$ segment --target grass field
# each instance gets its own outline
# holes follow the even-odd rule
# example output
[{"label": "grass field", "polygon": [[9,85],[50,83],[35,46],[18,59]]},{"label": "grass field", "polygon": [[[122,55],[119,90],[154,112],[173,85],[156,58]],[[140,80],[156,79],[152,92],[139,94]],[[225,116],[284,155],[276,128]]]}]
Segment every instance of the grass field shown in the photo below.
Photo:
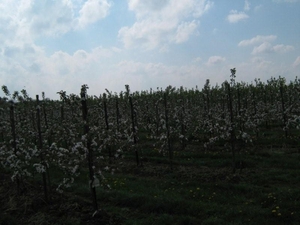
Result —
[{"label": "grass field", "polygon": [[[126,153],[125,157],[114,174],[105,174],[106,179],[100,182],[103,186],[97,188],[98,205],[102,210],[93,217],[87,174],[83,171],[82,175],[76,180],[74,186],[62,194],[52,191],[50,204],[43,201],[41,184],[35,179],[25,183],[26,190],[20,195],[16,194],[15,186],[3,170],[1,174],[0,201],[0,225],[27,224],[126,224],[130,225],[137,224],[242,224],[300,224],[300,155],[298,150],[282,148],[254,148],[244,149],[238,157],[239,167],[236,173],[232,174],[232,161],[230,152],[213,150],[208,152],[200,148],[198,144],[191,144],[183,151],[176,151],[174,157],[174,170],[170,171],[168,157],[162,157],[158,151],[149,144],[139,145],[144,157],[142,167],[137,167],[135,163],[134,154]],[[54,171],[51,176],[54,184],[58,178]],[[105,187],[110,184],[111,189]]]}]

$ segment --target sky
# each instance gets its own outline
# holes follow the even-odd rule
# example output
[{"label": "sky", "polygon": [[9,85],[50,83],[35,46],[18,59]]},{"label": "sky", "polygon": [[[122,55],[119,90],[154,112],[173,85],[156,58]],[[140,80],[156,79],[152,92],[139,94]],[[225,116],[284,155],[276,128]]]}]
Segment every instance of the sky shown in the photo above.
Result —
[{"label": "sky", "polygon": [[[88,84],[88,94],[98,96],[108,90],[114,93],[124,91],[127,83],[132,91],[137,91],[164,88],[170,85],[174,87],[197,88],[202,89],[207,78],[213,86],[230,79],[230,68],[237,68],[236,80],[251,83],[257,77],[265,82],[272,77],[285,77],[287,81],[294,80],[300,75],[300,0],[233,0],[229,1],[219,0],[55,0],[0,0],[0,84],[7,86],[11,93],[25,89],[32,98],[44,92],[47,98],[59,99],[57,92],[62,90],[70,94],[80,94],[81,85]],[[0,96],[4,95],[1,91]]]}]

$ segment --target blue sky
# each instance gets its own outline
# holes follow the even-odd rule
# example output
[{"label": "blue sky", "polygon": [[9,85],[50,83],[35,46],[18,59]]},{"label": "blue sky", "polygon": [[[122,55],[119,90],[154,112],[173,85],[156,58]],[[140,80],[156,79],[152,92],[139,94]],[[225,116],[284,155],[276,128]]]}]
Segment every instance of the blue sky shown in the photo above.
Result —
[{"label": "blue sky", "polygon": [[300,0],[263,0],[259,1],[249,0],[244,1],[170,0],[8,0],[1,0],[0,5],[0,77],[1,85],[6,85],[11,92],[26,89],[31,97],[44,91],[47,97],[58,99],[57,91],[63,90],[69,93],[79,94],[82,83],[89,86],[88,94],[97,96],[107,89],[118,93],[124,89],[125,84],[129,84],[132,91],[154,89],[171,85],[177,87],[202,88],[207,78],[214,85],[229,79],[231,68],[237,68],[237,80],[251,82],[257,77],[263,81],[278,76],[286,77],[288,81],[300,76]]}]

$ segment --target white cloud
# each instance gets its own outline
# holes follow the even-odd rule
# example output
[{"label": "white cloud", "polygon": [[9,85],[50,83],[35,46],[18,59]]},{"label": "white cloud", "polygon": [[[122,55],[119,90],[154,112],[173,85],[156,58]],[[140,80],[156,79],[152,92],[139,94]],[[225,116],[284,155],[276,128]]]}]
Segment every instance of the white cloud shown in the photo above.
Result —
[{"label": "white cloud", "polygon": [[80,15],[78,21],[79,19],[79,27],[83,27],[87,25],[95,22],[101,19],[106,17],[109,13],[109,9],[111,8],[112,4],[106,0],[89,0],[85,2],[83,6],[79,12]]},{"label": "white cloud", "polygon": [[145,49],[152,49],[157,47],[168,48],[165,46],[171,43],[181,43],[187,41],[197,28],[199,24],[198,18],[200,17],[213,6],[212,2],[205,0],[187,0],[183,1],[173,0],[129,0],[128,5],[129,9],[135,13],[136,17],[136,22],[130,27],[122,27],[119,31],[118,35],[126,48],[137,47],[141,47]]},{"label": "white cloud", "polygon": [[6,0],[0,4],[0,8],[1,12],[0,17],[0,41],[3,43],[17,44],[26,42],[31,43],[37,38],[45,36],[51,36],[53,37],[60,36],[70,31],[79,27],[82,28],[87,25],[95,22],[107,16],[111,5],[107,0],[86,0],[82,6],[82,1],[68,0],[55,1],[51,0],[28,0],[24,1],[20,0]]},{"label": "white cloud", "polygon": [[[174,87],[179,87],[181,86],[191,88],[195,88],[196,85],[202,85],[202,82],[206,80],[207,78],[211,78],[212,82],[217,82],[218,75],[215,76],[211,73],[205,72],[204,67],[196,64],[192,64],[182,66],[176,65],[171,66],[160,63],[144,63],[133,61],[122,61],[116,66],[117,70],[114,72],[124,84],[129,84],[132,89],[145,90],[144,86],[151,87],[154,89],[157,87],[162,87],[163,89],[170,85]],[[215,69],[220,71],[220,68]]]},{"label": "white cloud", "polygon": [[272,46],[269,42],[265,42],[260,45],[254,48],[252,52],[253,56],[254,55],[262,53],[274,53],[272,52],[279,53],[285,53],[294,50],[294,47],[289,45],[281,45],[283,44]]},{"label": "white cloud", "polygon": [[273,35],[264,36],[258,35],[257,36],[252,38],[252,39],[243,40],[239,42],[238,46],[246,46],[255,45],[259,44],[259,45],[254,47],[252,53],[254,55],[255,55],[263,53],[285,53],[294,50],[294,47],[290,45],[285,45],[281,44],[275,45],[273,45],[269,42],[275,41],[277,38],[277,36]]},{"label": "white cloud", "polygon": [[[83,74],[83,68],[89,68],[85,65],[92,65],[106,51],[95,48],[92,52],[85,54],[80,50],[71,55],[61,51],[56,52],[48,58],[44,49],[36,44],[36,40],[45,36],[50,36],[55,38],[64,34],[76,28],[80,24],[77,22],[81,21],[82,28],[89,23],[95,22],[107,15],[105,9],[107,9],[106,0],[97,1],[65,0],[58,1],[48,0],[1,0],[0,5],[0,67],[2,73],[0,79],[4,84],[15,86],[26,86],[33,90],[38,90],[40,82],[46,85],[60,84],[60,80],[67,80],[63,77],[72,77],[71,72],[75,74],[81,71]],[[102,6],[103,10],[99,10]]]},{"label": "white cloud", "polygon": [[72,1],[57,1],[41,0],[37,1],[31,0],[26,3],[20,4],[17,10],[16,21],[19,21],[19,31],[23,33],[21,34],[28,33],[31,35],[39,36],[44,35],[54,36],[62,34],[67,32],[73,28],[74,17],[73,6]]},{"label": "white cloud", "polygon": [[229,15],[227,16],[227,20],[231,23],[236,23],[238,22],[246,19],[250,17],[244,12],[239,12],[236,10],[231,10]]},{"label": "white cloud", "polygon": [[211,56],[208,60],[206,64],[209,66],[210,66],[214,65],[219,64],[225,61],[226,59],[225,57],[217,56]]},{"label": "white cloud", "polygon": [[255,46],[252,52],[252,54],[256,55],[254,54],[265,53],[270,53],[274,50],[272,50],[272,45],[268,42],[263,42],[262,44],[256,47]]},{"label": "white cloud", "polygon": [[272,47],[272,48],[274,52],[285,53],[291,51],[295,50],[294,49],[294,47],[290,45],[285,45],[279,44],[281,45],[276,45]]},{"label": "white cloud", "polygon": [[148,10],[153,11],[159,11],[161,10],[168,4],[169,0],[142,0],[144,1],[136,0],[129,0],[128,2],[128,6],[130,10],[135,11],[137,12],[137,16],[141,16],[147,12]]},{"label": "white cloud", "polygon": [[14,54],[12,58],[3,54],[0,54],[0,69],[2,72],[0,75],[1,82],[14,90],[20,90],[20,87],[24,87],[35,94],[45,91],[47,96],[51,95],[51,98],[57,98],[55,93],[63,89],[69,92],[78,93],[81,85],[85,83],[89,84],[94,83],[95,76],[103,76],[101,71],[107,71],[108,63],[111,58],[114,54],[114,49],[107,49],[100,47],[95,48],[90,51],[78,50],[72,54],[69,54],[63,51],[58,51],[47,57],[44,51],[38,48],[29,49],[33,46],[24,46],[23,48],[17,49],[10,49],[10,54]]},{"label": "white cloud", "polygon": [[124,44],[125,48],[138,47],[143,47],[147,49],[152,49],[158,46],[162,42],[166,42],[171,39],[170,36],[177,26],[175,21],[155,21],[147,19],[149,20],[144,20],[140,22],[136,22],[132,27],[124,27],[119,30],[119,36],[122,40]]},{"label": "white cloud", "polygon": [[176,43],[181,43],[187,41],[192,33],[195,31],[198,25],[196,21],[194,20],[195,21],[188,22],[184,22],[180,24],[177,28],[175,40]]},{"label": "white cloud", "polygon": [[248,0],[245,0],[244,9],[245,11],[249,11],[250,9],[250,4]]},{"label": "white cloud", "polygon": [[16,0],[6,0],[0,4],[0,31],[0,45],[10,45],[20,47],[23,43],[32,44],[34,39],[43,35],[54,36],[64,33],[72,29],[73,13],[72,5],[67,1],[50,1],[42,0],[38,1],[30,0],[26,1]]},{"label": "white cloud", "polygon": [[297,67],[300,66],[300,56],[298,56],[294,62],[293,65],[293,67]]},{"label": "white cloud", "polygon": [[277,36],[273,35],[265,36],[257,35],[257,36],[251,39],[240,41],[242,42],[239,42],[238,46],[245,46],[252,45],[260,43],[273,41],[276,40]]},{"label": "white cloud", "polygon": [[259,70],[266,69],[268,69],[274,64],[270,61],[268,61],[261,57],[255,57],[251,59],[252,62],[254,67]]}]

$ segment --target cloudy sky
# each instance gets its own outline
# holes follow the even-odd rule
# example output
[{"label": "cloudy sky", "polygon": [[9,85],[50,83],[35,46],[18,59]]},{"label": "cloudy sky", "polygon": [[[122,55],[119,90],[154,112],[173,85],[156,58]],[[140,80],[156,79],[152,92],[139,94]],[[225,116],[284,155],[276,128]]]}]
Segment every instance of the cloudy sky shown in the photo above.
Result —
[{"label": "cloudy sky", "polygon": [[56,92],[63,90],[69,93],[79,94],[81,85],[86,83],[89,87],[88,93],[97,96],[107,89],[118,93],[124,89],[125,84],[129,84],[132,90],[147,90],[170,85],[177,87],[183,86],[188,88],[203,87],[206,79],[210,79],[212,84],[220,84],[230,77],[230,68],[237,68],[237,80],[251,83],[256,77],[264,81],[272,77],[284,76],[288,80],[294,80],[300,73],[300,0],[238,0],[228,1],[220,0],[108,0],[0,0],[0,83],[7,86],[10,91],[19,91],[25,88],[31,97],[44,91],[47,97],[58,99]]}]

